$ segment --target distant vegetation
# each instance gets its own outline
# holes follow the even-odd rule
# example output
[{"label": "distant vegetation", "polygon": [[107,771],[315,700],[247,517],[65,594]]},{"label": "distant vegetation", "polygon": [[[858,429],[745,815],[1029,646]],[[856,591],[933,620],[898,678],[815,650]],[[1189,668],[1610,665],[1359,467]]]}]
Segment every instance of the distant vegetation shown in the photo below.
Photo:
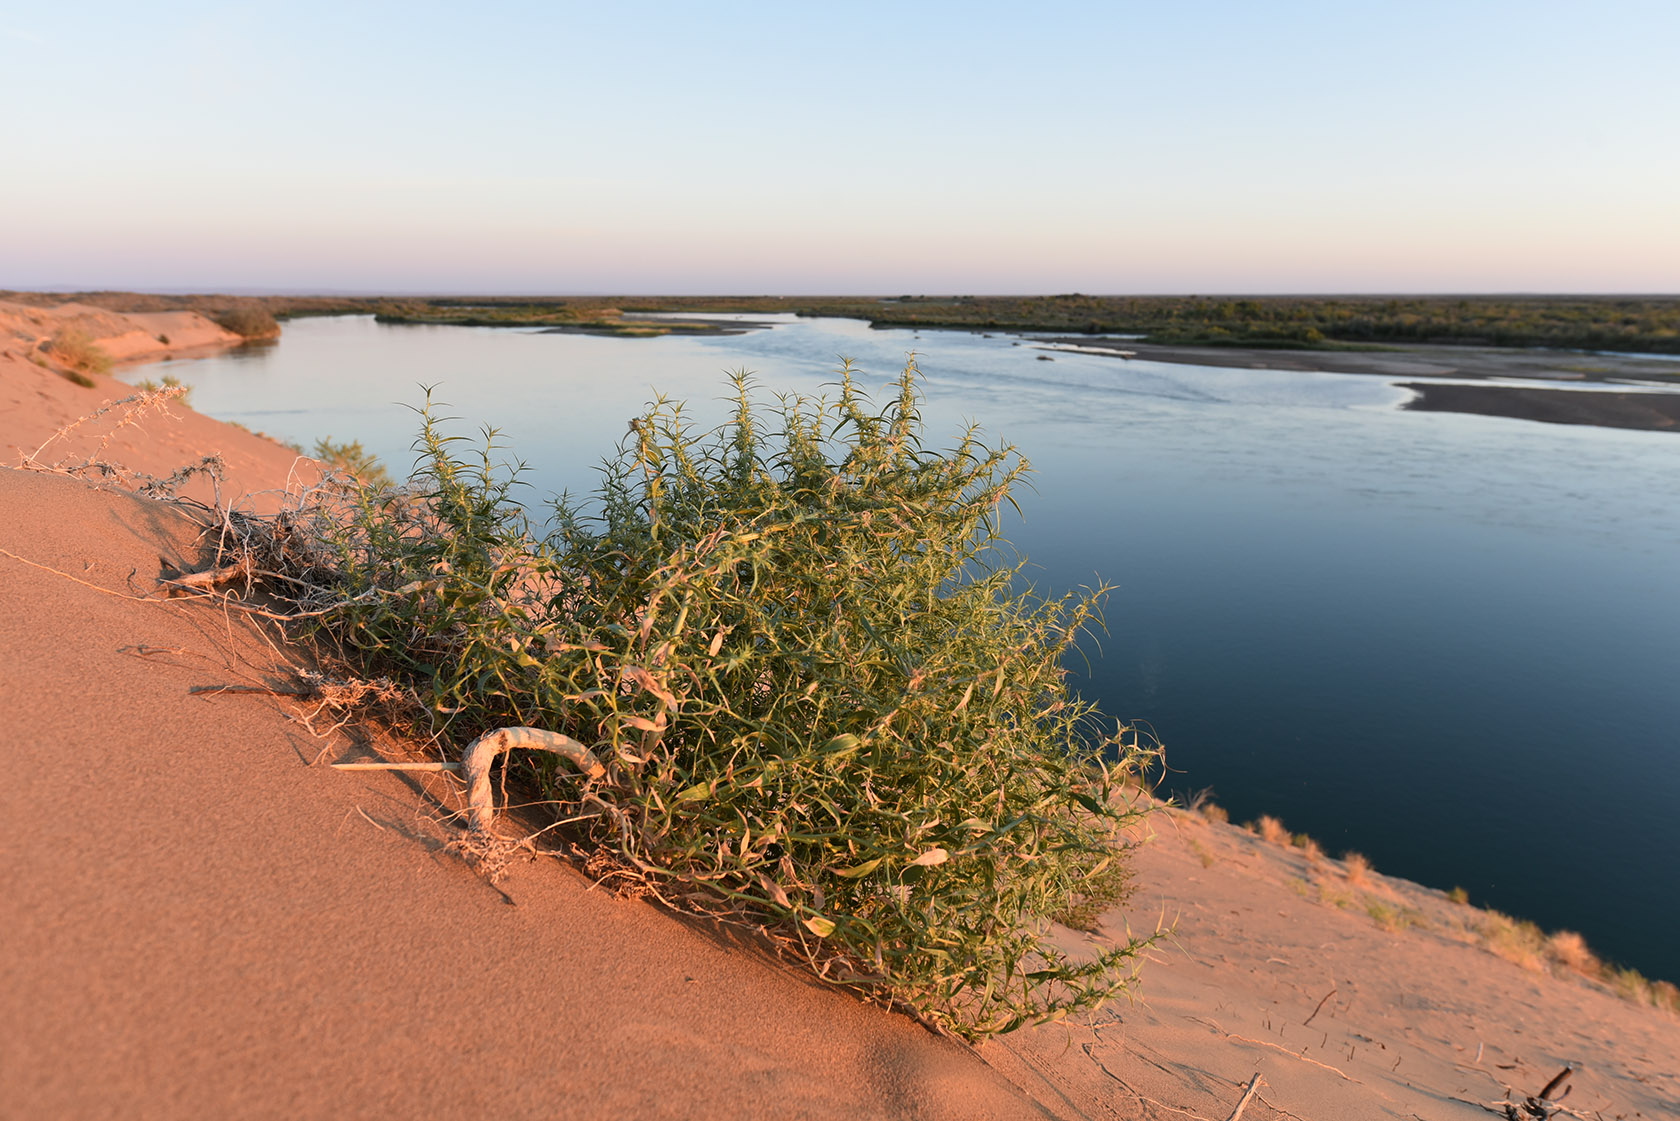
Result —
[{"label": "distant vegetation", "polygon": [[1552,347],[1680,353],[1680,298],[1542,297],[1247,297],[1104,297],[1075,295],[1039,297],[906,298],[868,301],[786,301],[803,314],[859,315],[879,325],[1134,334],[1158,344],[1293,347],[1425,343]]},{"label": "distant vegetation", "polygon": [[1403,297],[1221,296],[1120,297],[1075,294],[1040,296],[761,297],[429,297],[425,298],[160,296],[104,292],[54,294],[0,293],[0,297],[31,303],[54,303],[72,299],[124,312],[190,307],[216,318],[234,307],[259,306],[278,319],[323,314],[375,314],[391,322],[555,327],[634,336],[670,333],[668,325],[622,321],[623,314],[656,311],[776,312],[860,318],[879,326],[1136,335],[1158,344],[1325,348],[1433,343],[1516,347],[1529,346],[1680,354],[1680,297],[1546,296],[1407,296]]},{"label": "distant vegetation", "polygon": [[273,314],[259,303],[242,303],[211,315],[212,319],[225,329],[248,339],[257,340],[279,337],[281,329]]},{"label": "distant vegetation", "polygon": [[688,323],[678,324],[622,319],[623,310],[618,307],[583,301],[507,303],[471,300],[432,299],[380,301],[373,310],[378,322],[398,324],[437,324],[467,326],[502,326],[539,327],[618,337],[655,337],[678,332],[686,334],[717,333],[722,325]]}]

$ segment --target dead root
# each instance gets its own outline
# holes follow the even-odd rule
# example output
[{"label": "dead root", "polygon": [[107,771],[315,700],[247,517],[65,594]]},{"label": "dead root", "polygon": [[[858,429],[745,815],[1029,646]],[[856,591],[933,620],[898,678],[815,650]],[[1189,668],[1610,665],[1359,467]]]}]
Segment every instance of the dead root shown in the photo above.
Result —
[{"label": "dead root", "polygon": [[457,836],[444,846],[444,851],[456,854],[492,884],[499,884],[516,862],[535,860],[540,853],[530,838],[513,840],[490,833],[469,830]]}]

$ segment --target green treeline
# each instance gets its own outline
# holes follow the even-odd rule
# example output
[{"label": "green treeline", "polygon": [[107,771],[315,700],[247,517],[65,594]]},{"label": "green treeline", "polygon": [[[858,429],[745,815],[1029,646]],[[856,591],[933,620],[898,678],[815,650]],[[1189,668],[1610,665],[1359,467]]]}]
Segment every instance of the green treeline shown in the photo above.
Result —
[{"label": "green treeline", "polygon": [[880,325],[1137,334],[1152,343],[1187,345],[1296,346],[1408,344],[1430,343],[1518,347],[1531,346],[1680,353],[1680,297],[1115,297],[1074,295],[1039,297],[902,298],[889,301],[786,301],[805,314],[861,314]]},{"label": "green treeline", "polygon": [[[1076,294],[1037,296],[770,297],[762,296],[660,297],[278,297],[168,296],[104,292],[71,294],[0,293],[0,298],[36,303],[75,299],[124,312],[184,307],[224,315],[233,304],[260,307],[279,319],[322,314],[375,314],[387,322],[504,326],[554,326],[623,335],[667,334],[670,326],[620,321],[622,315],[649,312],[794,312],[802,315],[862,318],[878,326],[1135,335],[1157,344],[1337,348],[1430,343],[1506,347],[1548,347],[1680,354],[1680,296],[1095,296]],[[705,329],[688,324],[685,334]]]}]

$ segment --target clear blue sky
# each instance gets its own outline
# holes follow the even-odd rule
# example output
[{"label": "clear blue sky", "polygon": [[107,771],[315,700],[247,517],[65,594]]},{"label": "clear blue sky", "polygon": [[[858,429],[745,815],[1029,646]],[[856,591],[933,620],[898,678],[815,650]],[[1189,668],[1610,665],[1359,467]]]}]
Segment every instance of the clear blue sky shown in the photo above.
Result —
[{"label": "clear blue sky", "polygon": [[0,286],[597,292],[953,292],[1680,291],[1680,3],[1433,3],[641,4],[78,3],[0,4]]}]

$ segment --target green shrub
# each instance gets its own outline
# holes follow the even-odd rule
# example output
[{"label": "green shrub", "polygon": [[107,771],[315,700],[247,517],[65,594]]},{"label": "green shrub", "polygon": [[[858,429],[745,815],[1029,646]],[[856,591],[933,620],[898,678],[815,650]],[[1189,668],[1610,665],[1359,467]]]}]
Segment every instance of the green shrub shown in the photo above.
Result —
[{"label": "green shrub", "polygon": [[1101,592],[1046,600],[1021,592],[998,535],[997,510],[1027,467],[1012,448],[988,449],[972,428],[944,453],[923,444],[914,364],[878,413],[844,368],[836,402],[787,398],[769,420],[752,408],[746,374],[737,375],[734,422],[703,439],[686,429],[680,407],[660,400],[638,419],[606,470],[594,514],[559,499],[553,531],[540,538],[511,494],[518,473],[494,468],[495,431],[472,465],[457,457],[426,406],[420,469],[407,493],[364,498],[331,547],[338,580],[319,625],[367,671],[412,684],[456,743],[507,724],[550,728],[589,744],[608,766],[605,778],[589,782],[550,760],[526,763],[578,829],[598,874],[629,875],[671,904],[751,925],[806,961],[824,980],[909,1009],[937,1028],[973,1038],[1091,1008],[1128,988],[1147,938],[1073,961],[1047,940],[1053,917],[1081,919],[1123,895],[1129,848],[1120,831],[1142,816],[1144,800],[1125,784],[1150,758],[1127,728],[1101,729],[1091,706],[1068,694],[1062,660],[1095,616]]}]

